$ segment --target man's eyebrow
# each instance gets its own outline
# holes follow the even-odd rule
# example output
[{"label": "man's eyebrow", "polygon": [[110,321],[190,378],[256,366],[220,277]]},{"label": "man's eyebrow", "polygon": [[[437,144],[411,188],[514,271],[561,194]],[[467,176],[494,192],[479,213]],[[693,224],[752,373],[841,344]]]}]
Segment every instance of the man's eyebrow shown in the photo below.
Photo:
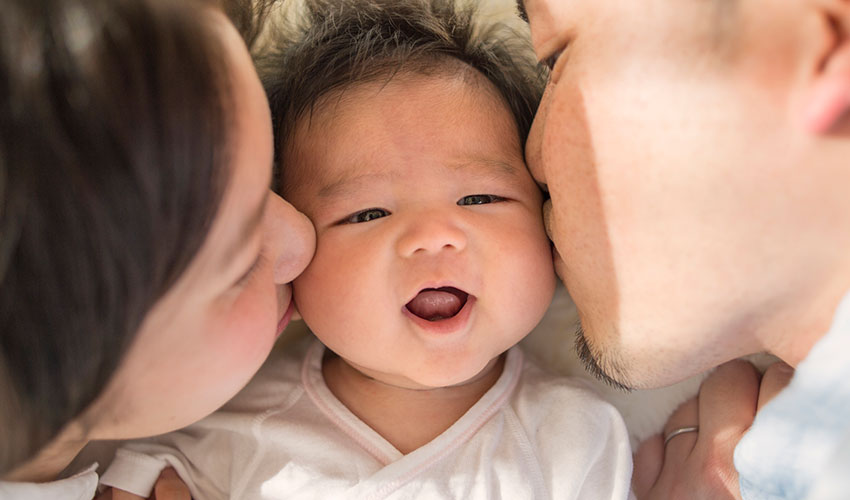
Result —
[{"label": "man's eyebrow", "polygon": [[517,8],[521,19],[528,23],[529,21],[527,13],[524,2],[524,0],[517,0]]},{"label": "man's eyebrow", "polygon": [[257,205],[240,229],[237,237],[232,240],[224,253],[221,261],[225,266],[229,264],[243,248],[245,244],[250,238],[263,219],[268,201],[271,195],[271,191],[266,188],[266,193],[262,200]]}]

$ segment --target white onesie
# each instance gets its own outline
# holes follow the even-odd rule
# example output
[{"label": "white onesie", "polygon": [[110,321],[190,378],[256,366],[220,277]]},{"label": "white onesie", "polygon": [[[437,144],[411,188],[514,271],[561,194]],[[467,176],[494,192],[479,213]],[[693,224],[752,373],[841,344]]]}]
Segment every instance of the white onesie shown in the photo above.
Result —
[{"label": "white onesie", "polygon": [[626,428],[617,410],[578,381],[546,373],[526,360],[518,346],[508,351],[502,375],[488,392],[448,430],[421,448],[404,455],[354,415],[330,392],[323,379],[321,365],[325,348],[316,339],[283,353],[274,353],[247,387],[222,409],[198,423],[176,432],[129,443],[120,450],[100,482],[147,497],[162,468],[172,465],[197,499],[410,499],[621,499],[630,498],[631,454]]}]

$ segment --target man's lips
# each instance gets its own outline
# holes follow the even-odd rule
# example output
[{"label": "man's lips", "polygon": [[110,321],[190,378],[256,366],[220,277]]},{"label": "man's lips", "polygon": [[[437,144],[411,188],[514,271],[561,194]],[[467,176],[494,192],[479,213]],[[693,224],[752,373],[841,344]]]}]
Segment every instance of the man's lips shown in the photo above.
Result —
[{"label": "man's lips", "polygon": [[551,199],[547,199],[543,205],[542,212],[545,232],[547,236],[550,240],[553,240],[553,226],[552,217],[553,205]]},{"label": "man's lips", "polygon": [[566,277],[566,265],[556,247],[552,244],[553,265],[556,275],[560,278],[562,282],[566,283],[565,279]]}]

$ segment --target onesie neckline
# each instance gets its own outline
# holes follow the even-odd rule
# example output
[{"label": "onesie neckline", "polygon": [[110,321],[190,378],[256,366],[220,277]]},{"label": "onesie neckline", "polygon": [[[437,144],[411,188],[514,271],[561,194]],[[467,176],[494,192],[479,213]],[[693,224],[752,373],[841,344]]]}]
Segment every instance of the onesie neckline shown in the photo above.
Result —
[{"label": "onesie neckline", "polygon": [[322,362],[326,348],[319,340],[315,340],[308,350],[302,365],[301,376],[306,392],[315,405],[331,422],[383,465],[386,466],[410,457],[416,457],[415,462],[423,464],[437,461],[448,453],[468,440],[495,414],[503,407],[517,386],[523,363],[523,353],[516,345],[507,351],[502,373],[493,385],[466,413],[444,432],[428,443],[404,456],[394,446],[350,411],[330,390],[326,384],[322,372]]}]

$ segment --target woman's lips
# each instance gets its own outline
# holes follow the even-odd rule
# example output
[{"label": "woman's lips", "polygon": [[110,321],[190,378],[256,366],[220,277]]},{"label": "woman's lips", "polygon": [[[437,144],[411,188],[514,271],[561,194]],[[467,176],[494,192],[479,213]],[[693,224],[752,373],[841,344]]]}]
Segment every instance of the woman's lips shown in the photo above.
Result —
[{"label": "woman's lips", "polygon": [[295,310],[294,300],[290,300],[289,306],[286,311],[279,321],[277,328],[276,338],[280,336],[290,321],[292,317]]}]

